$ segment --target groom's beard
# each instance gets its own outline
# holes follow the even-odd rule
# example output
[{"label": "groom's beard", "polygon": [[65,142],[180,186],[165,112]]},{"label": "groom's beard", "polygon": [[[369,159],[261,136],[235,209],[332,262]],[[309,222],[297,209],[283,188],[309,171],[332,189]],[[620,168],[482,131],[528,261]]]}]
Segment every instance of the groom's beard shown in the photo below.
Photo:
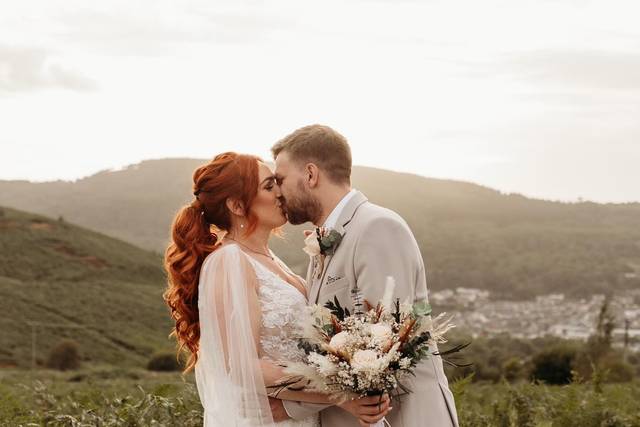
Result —
[{"label": "groom's beard", "polygon": [[302,224],[306,222],[313,222],[322,216],[322,208],[320,202],[311,195],[306,189],[300,180],[297,185],[298,194],[285,199],[285,209],[287,214],[287,218],[290,223],[294,225]]}]

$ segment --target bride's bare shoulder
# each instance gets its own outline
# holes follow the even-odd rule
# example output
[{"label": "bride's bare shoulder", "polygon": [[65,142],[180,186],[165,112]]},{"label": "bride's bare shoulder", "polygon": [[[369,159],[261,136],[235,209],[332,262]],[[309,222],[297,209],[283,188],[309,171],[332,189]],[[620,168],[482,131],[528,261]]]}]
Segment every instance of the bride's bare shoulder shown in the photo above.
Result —
[{"label": "bride's bare shoulder", "polygon": [[221,244],[212,252],[206,257],[203,263],[203,267],[221,263],[230,263],[248,267],[252,267],[249,256],[236,244],[231,242],[225,242]]}]

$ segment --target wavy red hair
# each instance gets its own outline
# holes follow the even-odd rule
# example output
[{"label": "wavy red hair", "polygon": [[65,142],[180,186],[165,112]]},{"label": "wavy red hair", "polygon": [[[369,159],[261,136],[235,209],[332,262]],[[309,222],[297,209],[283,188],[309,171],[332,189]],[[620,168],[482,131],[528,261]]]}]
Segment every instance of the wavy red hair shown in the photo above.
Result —
[{"label": "wavy red hair", "polygon": [[178,357],[186,347],[190,354],[184,372],[188,372],[196,366],[200,337],[198,303],[198,286],[200,269],[206,257],[217,248],[220,231],[228,231],[231,226],[231,215],[225,202],[230,198],[241,201],[247,214],[247,234],[251,233],[257,225],[257,218],[251,214],[250,207],[258,192],[259,180],[258,157],[228,152],[216,156],[211,162],[196,169],[193,175],[193,190],[196,198],[192,203],[181,208],[176,215],[171,228],[171,242],[165,252],[164,266],[168,276],[168,286],[162,296],[169,307],[171,316],[176,324],[170,336],[176,335],[178,343]]}]

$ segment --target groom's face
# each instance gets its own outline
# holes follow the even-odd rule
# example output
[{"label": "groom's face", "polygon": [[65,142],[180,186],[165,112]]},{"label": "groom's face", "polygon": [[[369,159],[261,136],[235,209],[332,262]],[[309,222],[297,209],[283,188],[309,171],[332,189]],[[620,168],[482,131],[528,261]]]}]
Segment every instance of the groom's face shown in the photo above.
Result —
[{"label": "groom's face", "polygon": [[275,173],[276,181],[280,188],[281,195],[280,200],[288,221],[295,225],[307,222],[314,222],[322,215],[322,210],[320,202],[315,198],[306,184],[305,176],[302,166],[291,160],[287,152],[282,152],[275,158]]}]

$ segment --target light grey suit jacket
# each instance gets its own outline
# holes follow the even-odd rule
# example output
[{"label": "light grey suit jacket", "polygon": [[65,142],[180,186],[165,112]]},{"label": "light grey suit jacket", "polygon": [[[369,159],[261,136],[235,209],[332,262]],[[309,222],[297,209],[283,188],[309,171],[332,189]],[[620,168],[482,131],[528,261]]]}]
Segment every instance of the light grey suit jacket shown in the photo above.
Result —
[{"label": "light grey suit jacket", "polygon": [[[427,300],[427,290],[425,269],[418,245],[406,222],[393,211],[370,203],[362,193],[356,192],[344,208],[334,228],[344,236],[333,256],[326,256],[324,268],[319,278],[313,275],[313,260],[308,267],[307,278],[307,288],[310,304],[323,304],[337,297],[341,305],[353,310],[350,291],[356,283],[366,299],[374,305],[383,298],[387,276],[392,276],[396,283],[394,298],[412,301]],[[386,417],[392,427],[458,427],[457,415],[453,396],[449,388],[440,357],[432,356],[418,365],[415,371],[416,376],[403,382],[413,392],[392,400],[393,411]],[[287,412],[295,419],[302,419],[321,411],[322,427],[355,427],[359,425],[356,418],[339,407],[284,401]]]}]

